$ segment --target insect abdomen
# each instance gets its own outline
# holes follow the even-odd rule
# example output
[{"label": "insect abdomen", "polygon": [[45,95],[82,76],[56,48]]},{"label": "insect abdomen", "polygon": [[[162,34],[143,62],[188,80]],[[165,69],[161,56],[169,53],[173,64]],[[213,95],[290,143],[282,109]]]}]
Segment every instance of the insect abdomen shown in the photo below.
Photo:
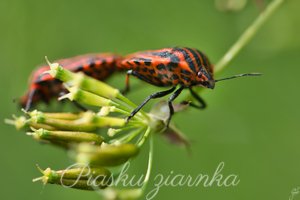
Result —
[{"label": "insect abdomen", "polygon": [[[117,70],[116,64],[120,61],[121,57],[117,55],[111,54],[87,54],[70,58],[53,61],[58,63],[65,68],[71,71],[76,72],[82,72],[89,76],[99,80],[104,80],[110,76],[113,72]],[[32,105],[40,101],[49,102],[51,98],[60,96],[58,95],[65,90],[64,89],[61,82],[53,78],[48,74],[44,74],[45,71],[49,70],[49,66],[45,65],[38,68],[32,75],[30,82],[30,88],[27,94],[21,98],[21,102],[20,103],[22,107],[26,107],[26,105],[29,100],[29,96],[30,92],[34,92],[34,95],[32,95]]]}]

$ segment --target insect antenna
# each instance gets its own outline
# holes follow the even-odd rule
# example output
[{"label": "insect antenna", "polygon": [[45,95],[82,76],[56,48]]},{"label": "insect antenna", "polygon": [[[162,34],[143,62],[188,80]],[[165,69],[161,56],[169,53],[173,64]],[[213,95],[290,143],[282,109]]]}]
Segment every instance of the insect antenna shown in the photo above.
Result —
[{"label": "insect antenna", "polygon": [[259,73],[246,73],[244,74],[240,74],[229,77],[223,78],[216,80],[214,81],[217,82],[227,80],[233,79],[246,76],[259,76],[263,74]]}]

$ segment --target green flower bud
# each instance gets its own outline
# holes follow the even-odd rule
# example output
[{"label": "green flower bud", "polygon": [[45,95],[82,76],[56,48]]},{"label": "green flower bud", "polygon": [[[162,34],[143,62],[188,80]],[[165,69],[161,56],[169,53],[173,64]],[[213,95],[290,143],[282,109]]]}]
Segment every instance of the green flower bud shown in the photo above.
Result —
[{"label": "green flower bud", "polygon": [[[107,169],[102,167],[92,168],[91,168],[88,166],[81,166],[83,167],[73,168],[69,168],[66,170],[60,170],[56,171],[56,174],[60,177],[62,177],[66,179],[77,179],[80,175],[83,177],[79,177],[83,180],[88,179],[92,176],[94,177],[99,176],[106,177],[107,179],[111,176],[111,172]],[[80,166],[79,164],[75,164],[75,165],[79,165]]]},{"label": "green flower bud", "polygon": [[64,82],[68,82],[72,80],[73,79],[75,74],[70,71],[65,69],[57,63],[50,63],[47,59],[46,57],[46,60],[48,64],[50,67],[49,73],[51,76]]},{"label": "green flower bud", "polygon": [[90,122],[90,118],[86,119],[85,116],[86,113],[82,115],[82,117],[76,120],[68,120],[51,118],[47,117],[44,113],[36,111],[33,111],[29,113],[32,122],[36,123],[40,123],[48,125],[60,130],[73,131],[80,131],[87,132],[94,131],[98,128],[95,125]]},{"label": "green flower bud", "polygon": [[125,125],[126,124],[126,120],[122,118],[110,117],[103,117],[95,115],[95,116],[92,122],[96,124],[99,127],[120,127]]},{"label": "green flower bud", "polygon": [[89,165],[98,166],[115,166],[120,165],[128,161],[128,159],[133,157],[137,155],[139,151],[138,147],[133,144],[108,145],[103,145],[100,147],[95,146],[87,144],[81,144],[77,146],[76,153],[77,151],[76,159],[78,163],[91,164]]},{"label": "green flower bud", "polygon": [[89,92],[82,90],[77,87],[72,87],[67,89],[71,92],[59,98],[59,100],[61,100],[67,98],[72,101],[76,101],[82,103],[93,106],[98,106],[98,107],[114,105],[112,101],[110,100]]},{"label": "green flower bud", "polygon": [[93,93],[107,98],[112,98],[116,97],[120,94],[119,90],[116,89],[102,82],[90,77],[86,76],[82,73],[74,73],[61,67],[58,63],[53,63],[52,65],[49,61],[48,63],[50,67],[50,71],[49,72],[51,76],[64,82],[70,82],[72,86],[73,85],[78,87],[82,89]]},{"label": "green flower bud", "polygon": [[[28,112],[26,112],[30,117],[31,122],[38,123],[43,123],[45,119],[45,115],[41,112],[36,110],[32,111],[27,113]],[[24,109],[23,111],[25,112]]]},{"label": "green flower bud", "polygon": [[46,124],[54,127],[61,130],[74,131],[80,131],[87,132],[94,131],[98,128],[95,126],[96,125],[89,122],[82,121],[80,120],[81,119],[72,121],[66,120],[65,120],[47,119],[42,123],[44,123]]},{"label": "green flower bud", "polygon": [[90,77],[86,76],[82,73],[77,73],[71,83],[76,86],[77,86],[82,89],[90,92],[103,97],[108,98],[115,98],[120,93],[119,90],[116,89],[106,84],[105,83]]},{"label": "green flower bud", "polygon": [[5,119],[5,123],[8,124],[15,126],[15,127],[17,130],[24,129],[29,127],[28,119],[25,119],[27,118],[23,116],[19,117],[13,116],[13,119]]},{"label": "green flower bud", "polygon": [[43,129],[39,129],[37,130],[33,130],[35,131],[27,134],[33,136],[36,140],[40,140],[54,142],[75,143],[86,142],[90,142],[94,144],[99,145],[103,142],[103,138],[97,134],[84,132],[62,131],[51,131]]},{"label": "green flower bud", "polygon": [[[89,190],[102,189],[108,186],[111,182],[111,175],[110,171],[104,168],[99,167],[95,168],[91,168],[87,165],[80,165],[76,164],[64,170],[55,171],[48,168],[44,170],[39,169],[43,175],[43,176],[32,180],[35,182],[41,180],[45,184],[55,184],[60,185],[64,187],[79,189],[85,190]],[[75,166],[77,168],[70,168]]]},{"label": "green flower bud", "polygon": [[81,118],[83,113],[76,114],[74,113],[43,113],[46,118],[62,119],[67,120],[75,120]]},{"label": "green flower bud", "polygon": [[101,192],[102,196],[107,200],[134,200],[138,199],[142,196],[143,192],[144,191],[140,188],[130,189],[120,189],[108,188],[102,191]]},{"label": "green flower bud", "polygon": [[109,128],[107,132],[107,134],[109,137],[113,137],[118,133],[122,131],[122,129],[119,129]]},{"label": "green flower bud", "polygon": [[36,129],[43,128],[49,130],[55,130],[55,128],[51,126],[44,124],[35,123],[35,122],[29,120],[25,117],[23,116],[19,117],[13,116],[14,119],[5,119],[5,123],[15,126],[16,129],[18,130],[25,129],[25,130],[30,128],[31,127],[35,128]]},{"label": "green flower bud", "polygon": [[96,114],[99,116],[107,116],[110,112],[114,112],[115,111],[115,107],[113,106],[105,106],[101,108],[100,111]]},{"label": "green flower bud", "polygon": [[55,130],[57,130],[55,127],[44,124],[37,123],[31,122],[29,122],[29,126],[32,128],[37,129],[45,129],[50,131]]}]

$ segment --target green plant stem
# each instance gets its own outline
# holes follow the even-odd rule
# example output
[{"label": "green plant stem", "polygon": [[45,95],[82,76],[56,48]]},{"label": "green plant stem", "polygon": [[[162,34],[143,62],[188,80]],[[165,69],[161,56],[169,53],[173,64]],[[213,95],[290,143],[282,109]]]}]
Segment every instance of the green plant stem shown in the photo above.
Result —
[{"label": "green plant stem", "polygon": [[148,184],[152,169],[153,161],[153,154],[154,150],[153,145],[154,147],[153,142],[153,136],[151,135],[149,139],[149,150],[148,165],[145,177],[142,188],[141,188],[143,193],[144,193],[147,187],[147,183]]},{"label": "green plant stem", "polygon": [[[130,112],[131,113],[133,109],[137,107],[137,105],[136,105],[129,100],[127,98],[123,96],[123,99],[122,100],[118,99],[114,99],[114,103],[115,102],[119,104],[119,108],[127,112],[129,116]],[[143,111],[139,112],[134,116],[134,117],[142,121],[143,121],[143,117],[144,118],[148,120],[149,120],[149,116]],[[134,105],[136,106],[131,106]]]},{"label": "green plant stem", "polygon": [[236,56],[241,50],[242,48],[246,46],[249,42],[255,35],[262,26],[272,15],[280,6],[284,1],[285,0],[273,0],[267,7],[256,19],[244,32],[240,37],[232,46],[227,52],[215,66],[215,72],[218,72],[224,69]]},{"label": "green plant stem", "polygon": [[141,128],[140,128],[134,131],[129,134],[127,134],[121,138],[116,139],[120,142],[124,143],[128,143],[137,136],[142,133],[143,130],[144,132],[145,128],[143,127]]},{"label": "green plant stem", "polygon": [[150,127],[148,127],[146,131],[141,137],[139,141],[137,142],[137,146],[140,147],[141,147],[150,135],[151,135],[152,131]]}]

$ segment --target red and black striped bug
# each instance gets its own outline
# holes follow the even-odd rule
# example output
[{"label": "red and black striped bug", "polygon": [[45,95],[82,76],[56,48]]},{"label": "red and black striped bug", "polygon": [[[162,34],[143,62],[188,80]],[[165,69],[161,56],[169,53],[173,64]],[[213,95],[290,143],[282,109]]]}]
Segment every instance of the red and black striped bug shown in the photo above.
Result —
[{"label": "red and black striped bug", "polygon": [[[175,48],[166,48],[157,50],[153,50],[135,53],[127,56],[120,62],[119,67],[128,70],[126,78],[126,87],[125,91],[129,91],[129,76],[132,75],[155,86],[168,87],[172,87],[170,89],[152,94],[145,99],[130,115],[126,120],[130,120],[145,104],[152,99],[159,98],[167,95],[173,93],[168,100],[168,105],[170,110],[170,114],[167,123],[167,127],[174,113],[174,109],[172,103],[185,88],[188,88],[192,96],[197,100],[199,104],[190,103],[191,106],[201,109],[206,107],[204,100],[195,92],[193,91],[192,87],[199,86],[212,89],[215,87],[215,83],[219,81],[235,78],[243,76],[260,75],[256,73],[243,74],[237,75],[223,79],[215,80],[214,78],[213,67],[205,54],[198,50],[193,48],[183,48],[177,47]],[[176,91],[177,85],[179,87]]]},{"label": "red and black striped bug", "polygon": [[[118,55],[107,53],[101,53],[99,54],[89,54],[77,56],[70,58],[62,59],[54,61],[60,64],[65,68],[74,72],[82,72],[87,75],[99,80],[104,80],[110,76],[117,68],[116,65],[122,58]],[[52,98],[57,97],[61,95],[61,93],[65,92],[65,88],[63,87],[62,82],[58,80],[51,77],[51,75],[43,73],[50,69],[48,65],[42,65],[36,70],[32,74],[29,82],[30,86],[28,92],[21,98],[20,103],[22,107],[28,110],[35,104],[39,102],[43,102],[48,103]]]}]

